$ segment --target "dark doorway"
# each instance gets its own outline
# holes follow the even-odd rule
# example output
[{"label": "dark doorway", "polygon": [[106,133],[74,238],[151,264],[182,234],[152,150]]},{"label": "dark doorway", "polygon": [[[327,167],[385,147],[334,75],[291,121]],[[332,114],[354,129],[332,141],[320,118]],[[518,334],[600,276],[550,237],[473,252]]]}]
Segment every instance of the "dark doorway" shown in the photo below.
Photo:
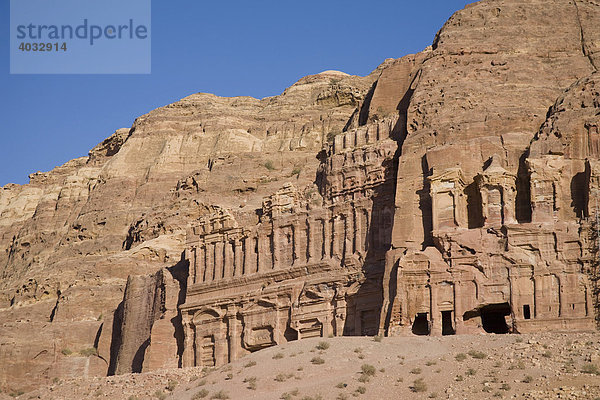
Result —
[{"label": "dark doorway", "polygon": [[527,320],[531,318],[530,306],[527,304],[525,305],[523,305],[523,313],[524,319],[528,319]]},{"label": "dark doorway", "polygon": [[509,328],[506,322],[506,316],[510,314],[510,307],[508,303],[503,303],[499,304],[494,304],[482,307],[480,312],[483,328],[487,333],[505,334],[509,332]]},{"label": "dark doorway", "polygon": [[454,335],[455,331],[453,327],[452,312],[453,311],[443,311],[441,312],[442,316],[442,335]]},{"label": "dark doorway", "polygon": [[286,341],[294,341],[298,339],[298,332],[294,329],[289,326],[288,325],[284,333],[284,338],[285,336]]},{"label": "dark doorway", "polygon": [[416,335],[429,335],[430,332],[429,327],[429,322],[427,317],[427,313],[418,313],[415,318],[412,328],[412,333]]}]

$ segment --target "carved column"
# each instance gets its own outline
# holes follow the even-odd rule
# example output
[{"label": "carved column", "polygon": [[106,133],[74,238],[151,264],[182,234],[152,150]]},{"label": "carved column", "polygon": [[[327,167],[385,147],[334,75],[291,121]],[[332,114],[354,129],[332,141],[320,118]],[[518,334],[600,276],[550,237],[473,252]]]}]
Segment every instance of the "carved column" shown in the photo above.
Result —
[{"label": "carved column", "polygon": [[441,336],[442,334],[441,313],[438,306],[438,295],[437,284],[430,284],[430,294],[431,304],[430,308],[431,314],[431,330],[430,335],[435,336]]},{"label": "carved column", "polygon": [[253,236],[249,236],[244,239],[244,274],[251,274],[257,272],[257,264],[256,243],[257,238]]},{"label": "carved column", "polygon": [[226,239],[223,243],[224,247],[224,265],[223,278],[229,278],[233,277],[233,272],[234,256],[233,252],[232,243],[230,240]]},{"label": "carved column", "polygon": [[196,267],[194,283],[198,283],[203,282],[206,267],[205,262],[206,257],[205,252],[205,245],[202,244],[196,248]]},{"label": "carved column", "polygon": [[355,251],[354,245],[355,241],[354,237],[355,235],[354,220],[354,210],[352,209],[349,214],[346,215],[345,222],[344,248],[345,252],[344,257],[349,258]]},{"label": "carved column", "polygon": [[222,240],[215,243],[215,275],[214,280],[219,280],[223,278],[224,274],[224,244]]},{"label": "carved column", "polygon": [[313,224],[316,222],[310,220],[307,216],[306,223],[306,242],[307,250],[306,252],[307,262],[310,263],[314,262],[315,255],[314,242],[315,242],[314,237],[314,228]]},{"label": "carved column", "polygon": [[188,259],[189,263],[188,285],[197,283],[198,275],[198,262],[199,264],[198,255],[198,250],[197,246],[192,246],[190,249],[186,250],[186,258]]},{"label": "carved column", "polygon": [[234,304],[228,307],[226,318],[228,333],[227,337],[228,341],[228,361],[231,362],[239,358],[240,354],[239,354],[241,339],[241,331],[237,317],[237,309]]},{"label": "carved column", "polygon": [[195,353],[194,355],[195,348],[194,344],[195,328],[191,321],[189,321],[184,317],[183,325],[184,329],[184,350],[182,356],[182,367],[191,367],[195,366]]},{"label": "carved column", "polygon": [[207,243],[206,248],[207,249],[206,254],[206,268],[205,281],[208,282],[214,280],[215,274],[215,243]]},{"label": "carved column", "polygon": [[324,243],[323,242],[324,253],[323,258],[327,258],[331,257],[331,244],[333,239],[332,225],[331,218],[325,217],[323,220],[323,227],[324,233],[323,237]]},{"label": "carved column", "polygon": [[237,277],[242,276],[244,272],[243,269],[243,258],[242,243],[240,239],[236,238],[233,243],[234,249],[234,276]]},{"label": "carved column", "polygon": [[462,292],[462,282],[454,279],[454,325],[456,334],[460,334],[465,333],[463,316],[465,311],[464,310]]}]

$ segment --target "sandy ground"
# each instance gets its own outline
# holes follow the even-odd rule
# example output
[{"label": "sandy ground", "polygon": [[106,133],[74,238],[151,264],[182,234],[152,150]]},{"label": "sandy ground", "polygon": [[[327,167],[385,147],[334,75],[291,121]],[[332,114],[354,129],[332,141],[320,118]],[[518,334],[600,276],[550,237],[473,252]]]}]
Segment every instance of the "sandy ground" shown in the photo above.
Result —
[{"label": "sandy ground", "polygon": [[[104,378],[76,379],[60,382],[16,397],[20,399],[80,399],[84,398],[141,400],[146,399],[269,399],[302,400],[335,399],[473,399],[517,398],[522,399],[600,399],[600,334],[568,334],[553,333],[529,335],[469,335],[438,337],[398,337],[376,340],[371,337],[351,337],[307,339],[259,351],[218,369],[190,368]],[[12,398],[5,394],[0,398]]]}]

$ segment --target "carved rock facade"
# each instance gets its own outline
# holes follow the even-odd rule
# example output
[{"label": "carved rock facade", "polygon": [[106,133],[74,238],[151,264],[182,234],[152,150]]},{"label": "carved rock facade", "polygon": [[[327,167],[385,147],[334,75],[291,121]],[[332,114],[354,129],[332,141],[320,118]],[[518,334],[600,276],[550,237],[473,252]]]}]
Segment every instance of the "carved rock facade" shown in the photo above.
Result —
[{"label": "carved rock facade", "polygon": [[391,231],[394,178],[393,158],[398,144],[389,138],[397,120],[392,119],[369,125],[336,137],[323,159],[318,176],[320,194],[309,191],[301,193],[290,184],[264,200],[259,225],[241,228],[228,213],[222,212],[197,222],[188,232],[188,248],[189,274],[185,304],[181,307],[185,336],[183,365],[219,365],[261,348],[309,337],[352,335],[375,335],[379,328],[382,274]]}]

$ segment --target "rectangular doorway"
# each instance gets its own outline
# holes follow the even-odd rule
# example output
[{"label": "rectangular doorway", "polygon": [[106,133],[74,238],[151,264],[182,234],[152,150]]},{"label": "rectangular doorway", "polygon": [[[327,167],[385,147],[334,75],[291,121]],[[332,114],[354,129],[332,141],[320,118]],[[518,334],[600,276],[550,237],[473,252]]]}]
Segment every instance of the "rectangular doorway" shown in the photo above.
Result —
[{"label": "rectangular doorway", "polygon": [[443,311],[441,312],[442,318],[442,335],[453,335],[455,334],[455,330],[453,326],[453,324],[452,311]]}]

